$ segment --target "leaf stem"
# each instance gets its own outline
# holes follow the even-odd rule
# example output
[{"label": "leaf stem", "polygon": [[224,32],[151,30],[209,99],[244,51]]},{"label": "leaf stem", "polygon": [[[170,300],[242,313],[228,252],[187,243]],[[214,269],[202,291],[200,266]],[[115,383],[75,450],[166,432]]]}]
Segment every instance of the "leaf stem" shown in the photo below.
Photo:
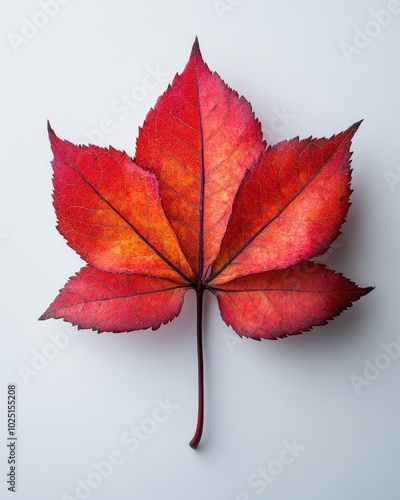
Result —
[{"label": "leaf stem", "polygon": [[204,381],[203,358],[202,331],[202,320],[203,296],[205,288],[203,284],[199,284],[196,289],[197,307],[197,346],[198,368],[198,415],[196,431],[192,439],[189,444],[193,449],[196,449],[201,439],[203,430],[204,412]]}]

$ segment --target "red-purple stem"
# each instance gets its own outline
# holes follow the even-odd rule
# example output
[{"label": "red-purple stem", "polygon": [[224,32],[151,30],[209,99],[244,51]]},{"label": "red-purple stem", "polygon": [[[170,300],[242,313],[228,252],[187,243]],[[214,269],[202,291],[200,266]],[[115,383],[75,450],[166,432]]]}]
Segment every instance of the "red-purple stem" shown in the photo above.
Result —
[{"label": "red-purple stem", "polygon": [[198,367],[198,415],[196,431],[192,439],[189,444],[193,449],[196,449],[201,439],[203,430],[204,412],[204,384],[203,361],[202,331],[202,316],[203,302],[204,286],[200,284],[196,287],[197,307],[197,345]]}]

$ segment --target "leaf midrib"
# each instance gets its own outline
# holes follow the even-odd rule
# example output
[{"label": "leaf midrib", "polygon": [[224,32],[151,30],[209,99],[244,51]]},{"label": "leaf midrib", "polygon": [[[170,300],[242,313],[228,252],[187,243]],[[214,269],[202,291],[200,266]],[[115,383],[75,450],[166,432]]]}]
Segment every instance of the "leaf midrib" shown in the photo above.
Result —
[{"label": "leaf midrib", "polygon": [[205,179],[204,156],[204,149],[205,145],[204,143],[203,122],[201,110],[200,93],[198,78],[198,70],[197,66],[198,48],[196,47],[194,55],[194,67],[196,87],[198,107],[199,117],[200,150],[200,196],[199,219],[199,257],[198,282],[199,286],[203,281],[204,255],[204,217]]}]

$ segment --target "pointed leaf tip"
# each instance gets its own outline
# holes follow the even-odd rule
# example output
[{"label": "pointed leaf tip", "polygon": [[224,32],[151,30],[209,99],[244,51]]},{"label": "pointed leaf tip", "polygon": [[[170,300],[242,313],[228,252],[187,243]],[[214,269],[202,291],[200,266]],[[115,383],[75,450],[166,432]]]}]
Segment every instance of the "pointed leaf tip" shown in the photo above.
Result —
[{"label": "pointed leaf tip", "polygon": [[349,127],[349,130],[351,130],[353,135],[356,133],[359,128],[361,124],[364,120],[365,119],[361,119],[353,124],[353,125]]},{"label": "pointed leaf tip", "polygon": [[191,56],[196,57],[200,57],[198,58],[202,59],[202,56],[200,48],[199,43],[198,37],[196,35],[192,48],[191,52]]},{"label": "pointed leaf tip", "polygon": [[47,120],[47,128],[49,136],[51,136],[55,135],[54,130],[53,130],[49,120]]},{"label": "pointed leaf tip", "polygon": [[54,146],[56,143],[61,141],[62,142],[55,132],[51,125],[49,121],[48,120],[47,125],[48,134],[49,138],[51,147],[54,154]]},{"label": "pointed leaf tip", "polygon": [[345,131],[341,134],[346,134],[349,138],[351,143],[355,134],[358,130],[360,126],[363,121],[363,119],[361,119],[353,124]]}]

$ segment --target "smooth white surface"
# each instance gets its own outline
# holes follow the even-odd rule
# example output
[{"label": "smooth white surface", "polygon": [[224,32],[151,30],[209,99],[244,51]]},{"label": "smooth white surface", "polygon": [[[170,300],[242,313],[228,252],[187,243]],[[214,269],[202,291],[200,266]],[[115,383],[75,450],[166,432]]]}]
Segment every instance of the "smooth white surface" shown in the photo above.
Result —
[{"label": "smooth white surface", "polygon": [[[386,9],[391,2],[363,0],[349,2],[233,0],[219,2],[220,17],[212,0],[95,1],[67,1],[50,20],[39,16],[44,9],[34,0],[1,0],[1,180],[0,184],[1,332],[0,440],[1,462],[0,497],[27,500],[71,500],[85,497],[84,491],[76,492],[78,478],[99,485],[85,495],[93,500],[171,499],[178,500],[243,500],[265,498],[276,500],[399,500],[400,433],[400,358],[391,360],[358,396],[351,382],[351,375],[364,376],[365,360],[383,362],[381,343],[399,342],[399,254],[400,154],[399,131],[400,93],[400,14],[382,17],[385,27],[374,24],[374,12]],[[180,317],[158,330],[119,335],[82,332],[76,337],[63,321],[36,321],[60,289],[83,264],[57,232],[51,200],[51,156],[46,129],[47,118],[61,137],[79,143],[88,142],[86,131],[99,127],[101,119],[108,118],[114,130],[97,143],[124,149],[133,157],[138,126],[171,79],[185,67],[195,35],[199,38],[204,59],[231,86],[250,101],[271,143],[297,136],[330,136],[365,118],[353,142],[353,196],[348,222],[324,263],[365,286],[376,285],[376,290],[334,321],[307,334],[277,342],[245,340],[232,346],[233,332],[221,321],[214,297],[206,297],[205,332],[206,410],[203,444],[196,452],[188,447],[196,423],[197,399],[194,293],[188,294]],[[8,493],[5,476],[6,385],[18,383],[18,494]],[[164,76],[124,118],[110,107],[137,86],[142,86],[149,69],[158,67]],[[70,342],[24,383],[18,370],[31,366],[33,353],[52,353],[50,334],[67,334]],[[8,34],[20,35],[26,18],[45,24],[30,40],[14,50]],[[120,439],[133,425],[142,425],[152,432],[133,452]],[[113,450],[120,453],[121,464],[99,484],[93,464],[106,461]],[[149,420],[160,399],[167,398],[178,407],[155,428]],[[353,44],[358,28],[376,34],[367,39],[347,61],[340,44]],[[286,443],[295,440],[302,449],[292,463],[281,466],[277,462]],[[258,477],[260,468],[269,469],[270,483]],[[274,118],[286,109],[286,123]]]}]

